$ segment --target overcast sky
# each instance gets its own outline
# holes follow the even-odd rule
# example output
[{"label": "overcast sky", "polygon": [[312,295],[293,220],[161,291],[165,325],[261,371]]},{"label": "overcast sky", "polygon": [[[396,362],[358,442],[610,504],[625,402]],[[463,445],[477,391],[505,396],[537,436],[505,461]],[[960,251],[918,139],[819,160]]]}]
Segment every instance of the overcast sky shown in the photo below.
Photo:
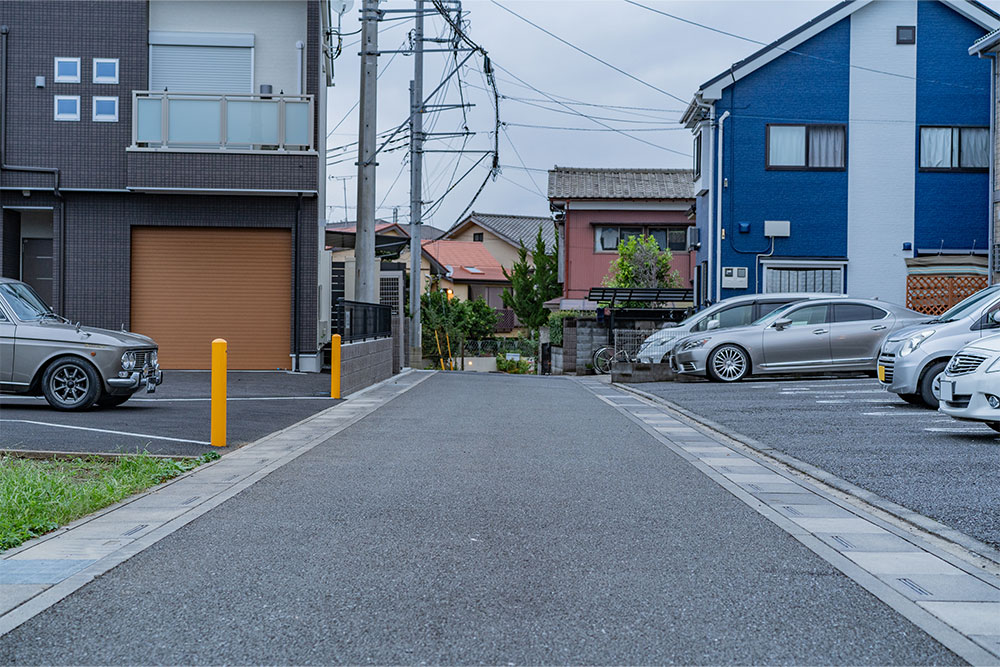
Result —
[{"label": "overcast sky", "polygon": [[[699,85],[759,48],[755,44],[684,23],[617,0],[496,0],[502,5],[577,46],[647,83],[649,87],[592,59],[513,16],[491,0],[466,0],[463,4],[468,35],[486,50],[496,65],[496,84],[501,98],[500,175],[486,185],[473,207],[473,211],[548,216],[545,171],[553,166],[690,168],[691,135],[676,122]],[[765,43],[773,40],[838,3],[833,0],[637,0],[643,4],[718,29]],[[443,193],[481,158],[482,152],[463,155],[451,153],[426,154],[424,162],[424,202],[436,202],[423,222],[447,229],[456,221],[488,174],[489,157],[442,198]],[[492,146],[494,123],[491,96],[486,92],[481,60],[475,57],[463,71],[461,92],[454,77],[438,103],[457,103],[461,97],[476,106],[464,116],[460,110],[445,111],[425,117],[425,131],[456,132],[466,124],[476,135],[467,141],[466,149],[482,151]],[[328,149],[357,142],[358,113],[349,109],[357,102],[360,73],[357,34],[344,38],[345,48],[335,64],[335,86],[329,90]],[[407,119],[413,57],[387,54],[379,57],[378,130],[391,130]],[[405,143],[403,149],[378,155],[376,203],[379,217],[390,221],[397,206],[400,223],[409,221],[409,172]],[[354,147],[330,152],[328,175],[328,220],[345,220],[344,177],[348,177],[346,218],[354,220],[357,184]],[[396,50],[405,44],[413,20],[380,23],[379,50]],[[425,59],[425,91],[430,94],[452,62],[445,54],[426,54]],[[343,17],[343,33],[358,31],[360,0]],[[461,149],[463,139],[442,137],[427,143],[427,149]],[[412,0],[383,0],[382,9],[412,8]],[[430,18],[424,32],[444,34],[445,22]],[[574,111],[631,134],[610,131]],[[572,103],[634,107],[624,110]],[[551,102],[547,95],[566,102],[567,107]],[[1000,11],[1000,0],[984,3]],[[582,128],[586,131],[524,127]]]}]

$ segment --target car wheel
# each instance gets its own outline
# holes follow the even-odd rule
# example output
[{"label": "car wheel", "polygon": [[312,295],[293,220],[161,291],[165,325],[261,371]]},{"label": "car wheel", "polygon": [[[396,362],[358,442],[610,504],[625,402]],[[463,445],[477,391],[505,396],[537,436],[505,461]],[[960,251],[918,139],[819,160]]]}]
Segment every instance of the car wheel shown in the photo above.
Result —
[{"label": "car wheel", "polygon": [[42,383],[42,391],[48,403],[57,410],[83,410],[93,406],[100,394],[101,390],[99,377],[93,366],[84,360],[72,357],[62,357],[51,363],[43,374]]},{"label": "car wheel", "polygon": [[749,357],[743,349],[734,345],[724,345],[712,352],[709,356],[706,370],[710,379],[720,382],[735,382],[743,379],[749,375],[750,367]]},{"label": "car wheel", "polygon": [[97,400],[97,405],[103,408],[109,408],[116,407],[126,402],[131,396],[131,394],[121,395],[102,394]]},{"label": "car wheel", "polygon": [[910,404],[915,405],[923,405],[923,400],[920,394],[898,394],[899,398]]},{"label": "car wheel", "polygon": [[940,381],[946,367],[947,361],[939,361],[929,366],[925,371],[919,383],[918,390],[923,403],[928,407],[937,411],[940,401]]}]

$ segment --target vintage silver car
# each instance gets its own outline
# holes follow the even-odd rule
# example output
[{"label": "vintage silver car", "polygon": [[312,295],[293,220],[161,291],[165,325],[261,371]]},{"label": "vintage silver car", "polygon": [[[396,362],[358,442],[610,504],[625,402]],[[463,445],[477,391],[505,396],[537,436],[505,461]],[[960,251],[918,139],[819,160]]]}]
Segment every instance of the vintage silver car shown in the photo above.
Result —
[{"label": "vintage silver car", "polygon": [[150,393],[162,382],[162,373],[158,367],[156,343],[148,337],[124,331],[115,331],[75,325],[57,314],[24,282],[0,277],[0,392],[42,395],[53,408],[61,410],[83,410],[97,404],[105,408],[122,404],[143,387]]},{"label": "vintage silver car", "polygon": [[862,371],[875,372],[878,352],[886,336],[902,327],[929,320],[928,316],[888,302],[841,297],[793,303],[778,309],[749,326],[692,335],[678,341],[673,356],[681,374],[706,376],[714,381],[733,382],[758,374]]}]

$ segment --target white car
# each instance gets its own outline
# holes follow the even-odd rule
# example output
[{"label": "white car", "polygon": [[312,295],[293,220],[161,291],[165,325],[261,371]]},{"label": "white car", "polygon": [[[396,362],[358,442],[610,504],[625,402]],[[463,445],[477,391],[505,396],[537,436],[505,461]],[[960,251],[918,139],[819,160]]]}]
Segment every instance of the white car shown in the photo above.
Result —
[{"label": "white car", "polygon": [[[973,341],[960,349],[950,360],[940,381],[940,396],[939,411],[959,420],[983,422],[994,430],[1000,432],[1000,335],[994,335]],[[993,314],[993,319],[1000,324],[1000,311]]]},{"label": "white car", "polygon": [[636,356],[641,363],[668,363],[668,356],[679,339],[694,333],[748,325],[778,308],[790,303],[810,299],[830,297],[837,295],[817,293],[772,293],[743,295],[729,298],[721,301],[688,317],[676,325],[669,325],[646,338],[641,345]]}]

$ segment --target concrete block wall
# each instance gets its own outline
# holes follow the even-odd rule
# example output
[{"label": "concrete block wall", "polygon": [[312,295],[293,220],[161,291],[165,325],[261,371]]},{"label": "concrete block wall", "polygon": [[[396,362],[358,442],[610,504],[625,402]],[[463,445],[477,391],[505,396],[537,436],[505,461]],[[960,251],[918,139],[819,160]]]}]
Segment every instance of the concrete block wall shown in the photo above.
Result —
[{"label": "concrete block wall", "polygon": [[378,339],[345,344],[341,347],[341,388],[342,396],[346,396],[393,376],[393,338],[388,338]]},{"label": "concrete block wall", "polygon": [[551,375],[563,375],[563,347],[552,346],[551,349]]},{"label": "concrete block wall", "polygon": [[576,345],[576,319],[572,318],[566,318],[563,323],[563,341],[561,365],[563,374],[576,374],[576,357],[575,353]]},{"label": "concrete block wall", "polygon": [[601,347],[607,345],[607,327],[600,325],[595,321],[578,320],[576,324],[576,351],[575,370],[577,375],[584,375],[593,374],[592,362],[593,354]]}]

